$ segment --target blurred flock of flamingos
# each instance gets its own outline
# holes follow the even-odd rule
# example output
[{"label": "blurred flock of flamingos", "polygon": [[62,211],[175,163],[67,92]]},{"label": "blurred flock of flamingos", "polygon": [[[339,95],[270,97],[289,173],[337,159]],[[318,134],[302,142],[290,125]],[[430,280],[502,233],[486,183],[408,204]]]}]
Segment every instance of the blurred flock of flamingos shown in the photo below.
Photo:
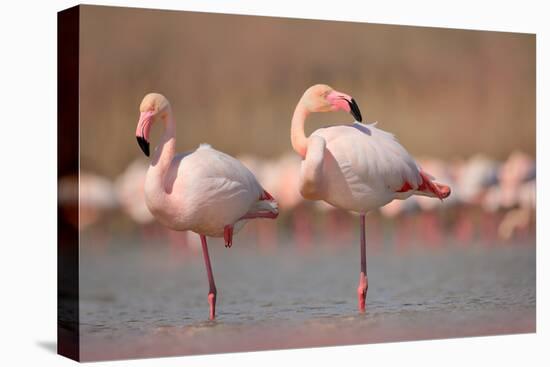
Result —
[{"label": "blurred flock of flamingos", "polygon": [[[426,171],[451,187],[453,194],[443,202],[420,197],[394,202],[367,216],[367,251],[387,246],[402,249],[424,246],[431,248],[458,245],[510,243],[535,233],[535,40],[534,35],[446,29],[185,12],[86,6],[82,16],[81,95],[80,150],[80,227],[93,246],[108,242],[109,235],[128,236],[131,243],[166,244],[200,254],[200,240],[196,234],[171,232],[159,226],[148,211],[143,196],[143,182],[148,163],[145,159],[133,160],[141,154],[133,142],[126,139],[135,131],[136,108],[145,91],[160,91],[174,101],[174,113],[178,126],[179,151],[193,149],[202,141],[243,161],[281,205],[277,221],[251,220],[235,238],[235,245],[256,245],[269,250],[285,245],[303,248],[354,246],[359,218],[319,202],[303,201],[297,186],[300,158],[290,150],[288,131],[293,106],[306,86],[322,80],[353,94],[363,110],[365,121],[380,121],[385,129],[395,134]],[[342,115],[314,116],[308,130],[350,118]],[[70,184],[60,192],[60,199],[69,201],[78,197]]]},{"label": "blurred flock of flamingos", "polygon": [[[368,216],[367,245],[368,251],[377,251],[386,245],[400,251],[415,247],[434,249],[451,246],[493,245],[511,243],[523,243],[535,235],[536,173],[535,160],[526,153],[515,151],[505,161],[497,161],[483,155],[475,155],[469,158],[446,161],[428,157],[418,159],[418,164],[439,180],[450,184],[454,194],[443,202],[423,197],[412,197],[406,200],[396,200]],[[275,221],[260,220],[250,221],[236,239],[236,245],[248,243],[268,249],[275,249],[279,246],[295,246],[302,249],[313,249],[317,246],[353,246],[355,233],[355,220],[349,220],[353,215],[321,202],[304,201],[299,192],[297,179],[301,160],[296,154],[290,152],[274,159],[260,159],[250,155],[238,157],[258,178],[262,185],[278,199],[281,217]],[[175,232],[158,225],[145,204],[143,188],[148,162],[143,158],[131,162],[123,172],[113,181],[89,171],[80,173],[80,221],[74,224],[82,231],[86,231],[94,246],[101,247],[109,244],[112,233],[127,235],[135,242],[155,244],[164,242],[178,251],[200,256],[200,240],[198,235],[188,232]],[[77,197],[74,178],[67,177],[60,182],[60,202],[74,202]]]}]

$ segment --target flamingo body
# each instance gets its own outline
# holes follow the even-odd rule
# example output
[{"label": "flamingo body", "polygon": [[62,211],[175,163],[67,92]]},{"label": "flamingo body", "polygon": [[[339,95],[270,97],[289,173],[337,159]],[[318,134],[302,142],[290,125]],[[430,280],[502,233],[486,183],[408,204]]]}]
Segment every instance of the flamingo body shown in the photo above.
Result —
[{"label": "flamingo body", "polygon": [[214,237],[223,237],[225,225],[235,225],[235,233],[244,226],[246,220],[241,218],[247,215],[253,215],[267,211],[277,213],[277,205],[274,201],[262,200],[263,189],[254,176],[243,164],[236,159],[211,147],[207,144],[202,144],[199,148],[191,152],[175,155],[168,169],[167,176],[167,191],[171,191],[171,199],[168,206],[161,200],[157,200],[155,181],[154,176],[148,173],[145,185],[146,202],[150,210],[162,224],[172,229],[180,231],[188,230],[204,235]]},{"label": "flamingo body", "polygon": [[[382,206],[395,199],[404,199],[412,195],[422,183],[422,177],[415,161],[397,141],[393,135],[375,127],[376,123],[372,124],[364,124],[356,122],[349,125],[341,125],[318,129],[311,136],[306,157],[302,163],[302,187],[307,186],[313,171],[319,171],[315,191],[312,195],[305,190],[306,198],[310,197],[323,200],[335,206],[343,209],[360,213],[365,213]],[[407,181],[411,186],[411,190],[404,192],[398,192]],[[315,139],[323,139],[324,143],[315,144]]]}]

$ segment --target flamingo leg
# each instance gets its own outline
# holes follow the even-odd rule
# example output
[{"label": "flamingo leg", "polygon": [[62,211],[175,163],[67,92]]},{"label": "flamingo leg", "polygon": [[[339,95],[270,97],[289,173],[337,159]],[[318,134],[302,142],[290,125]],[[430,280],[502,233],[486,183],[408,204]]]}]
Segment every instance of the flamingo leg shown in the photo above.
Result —
[{"label": "flamingo leg", "polygon": [[203,255],[207,272],[208,279],[209,283],[208,301],[210,309],[209,320],[215,320],[215,314],[216,298],[217,292],[212,271],[212,269],[209,255],[208,250],[206,238],[204,235],[200,235],[202,245]]},{"label": "flamingo leg", "polygon": [[358,299],[358,307],[360,312],[365,312],[366,304],[366,296],[368,288],[368,283],[366,263],[366,245],[365,222],[365,214],[360,214],[360,225],[361,229],[360,236],[361,263],[361,270],[359,280],[359,284],[357,289]]}]

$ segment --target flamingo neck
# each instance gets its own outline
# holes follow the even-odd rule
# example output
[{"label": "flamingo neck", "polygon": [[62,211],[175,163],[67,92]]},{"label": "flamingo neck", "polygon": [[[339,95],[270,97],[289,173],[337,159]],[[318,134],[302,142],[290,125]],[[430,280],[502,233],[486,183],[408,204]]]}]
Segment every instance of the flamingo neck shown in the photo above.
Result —
[{"label": "flamingo neck", "polygon": [[171,164],[175,154],[176,145],[175,128],[175,124],[172,115],[171,110],[168,110],[166,117],[162,120],[165,128],[159,144],[155,149],[152,157],[150,167],[148,173],[148,191],[151,193],[152,199],[156,204],[165,205],[165,200],[169,194],[168,181],[167,177],[170,169]]},{"label": "flamingo neck", "polygon": [[305,158],[307,150],[307,137],[305,136],[304,127],[305,121],[309,113],[308,109],[303,104],[302,99],[296,106],[292,119],[291,126],[291,141],[293,149],[303,158]]}]

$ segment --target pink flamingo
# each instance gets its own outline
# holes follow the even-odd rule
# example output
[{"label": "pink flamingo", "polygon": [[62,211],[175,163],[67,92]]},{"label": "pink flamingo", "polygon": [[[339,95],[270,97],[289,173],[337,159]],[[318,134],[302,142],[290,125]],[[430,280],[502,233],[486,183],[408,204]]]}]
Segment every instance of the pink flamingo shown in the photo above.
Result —
[{"label": "pink flamingo", "polygon": [[144,191],[145,177],[149,164],[144,160],[140,159],[131,162],[123,173],[118,176],[115,182],[115,188],[120,205],[123,211],[134,221],[142,226],[152,222],[154,219],[147,206],[144,199]]},{"label": "pink flamingo", "polygon": [[[117,207],[118,204],[116,195],[111,181],[104,177],[91,172],[81,171],[79,176],[66,176],[60,179],[59,184],[59,200],[67,210],[68,218],[74,218],[69,221],[81,230],[87,228],[98,221],[108,212]],[[74,209],[78,211],[80,215],[76,216],[68,213],[74,213]]]},{"label": "pink flamingo", "polygon": [[[350,96],[336,91],[326,85],[315,85],[306,90],[296,107],[292,118],[291,131],[291,141],[293,149],[303,158],[300,175],[300,191],[303,197],[310,200],[323,200],[339,208],[359,213],[361,232],[360,240],[361,266],[359,285],[357,290],[359,311],[364,313],[368,284],[366,262],[365,215],[372,210],[380,207],[396,199],[405,199],[413,195],[423,195],[442,199],[450,196],[450,187],[433,182],[430,176],[423,172],[406,150],[397,141],[393,135],[377,128],[372,124],[368,125],[360,123],[362,119],[358,105]],[[349,112],[358,121],[351,124],[332,126],[314,131],[309,138],[305,136],[304,126],[307,116],[313,112],[330,112],[339,110]]]},{"label": "pink flamingo", "polygon": [[[264,175],[268,182],[265,182],[267,188],[275,191],[279,206],[284,212],[289,213],[290,229],[297,246],[306,250],[310,247],[312,234],[311,228],[312,224],[309,216],[305,213],[307,209],[299,192],[299,179],[295,173],[301,164],[301,159],[293,153],[289,152],[284,154],[275,160],[267,167]],[[269,181],[271,186],[267,185]]]},{"label": "pink flamingo", "polygon": [[207,246],[206,236],[217,237],[224,237],[226,247],[231,247],[233,234],[237,233],[244,225],[246,220],[256,218],[276,218],[278,214],[278,205],[270,194],[264,190],[250,171],[236,159],[214,149],[209,144],[201,144],[196,150],[176,155],[175,123],[169,101],[159,93],[150,93],[145,96],[140,106],[140,116],[136,131],[136,138],[145,155],[149,156],[149,137],[152,124],[157,121],[161,121],[165,128],[159,145],[154,151],[145,181],[145,200],[150,211],[160,223],[176,231],[192,231],[200,235],[209,284],[208,300],[210,309],[209,318],[215,320],[215,309],[217,293]]},{"label": "pink flamingo", "polygon": [[535,180],[535,162],[526,154],[520,151],[514,151],[502,165],[498,175],[499,180],[498,185],[491,188],[485,198],[484,204],[487,209],[495,211],[503,208],[506,212],[498,226],[498,234],[501,239],[509,240],[517,230],[527,232],[532,215],[532,209],[534,208]]}]

